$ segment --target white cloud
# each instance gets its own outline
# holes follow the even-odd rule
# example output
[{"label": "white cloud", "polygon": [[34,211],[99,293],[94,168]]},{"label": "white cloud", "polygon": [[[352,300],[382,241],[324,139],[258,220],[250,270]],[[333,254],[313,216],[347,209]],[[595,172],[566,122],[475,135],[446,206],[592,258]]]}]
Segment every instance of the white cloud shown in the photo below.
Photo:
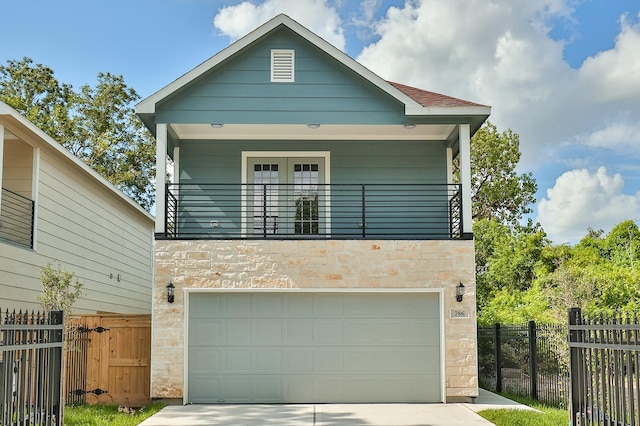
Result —
[{"label": "white cloud", "polygon": [[344,50],[345,46],[344,32],[341,25],[341,19],[336,9],[330,6],[326,0],[267,0],[258,4],[247,1],[220,9],[213,19],[214,26],[225,35],[234,40],[240,38],[277,15],[281,13],[285,13],[298,22],[340,49]]},{"label": "white cloud", "polygon": [[638,102],[640,95],[640,24],[632,25],[623,17],[621,31],[618,35],[613,49],[601,52],[596,55],[585,60],[580,70],[580,76],[585,87],[592,90],[597,100],[603,102],[626,101]]},{"label": "white cloud", "polygon": [[575,243],[585,236],[588,228],[602,229],[608,232],[615,225],[625,220],[637,218],[640,212],[640,192],[635,195],[630,195],[622,193],[624,186],[624,181],[620,174],[609,175],[605,167],[601,167],[593,174],[585,169],[571,170],[558,177],[553,188],[547,189],[547,196],[538,203],[538,220],[552,240],[557,243]]},{"label": "white cloud", "polygon": [[618,122],[609,125],[590,134],[585,140],[585,144],[592,147],[603,148],[607,148],[613,150],[626,152],[631,155],[640,153],[640,122],[628,123]]}]

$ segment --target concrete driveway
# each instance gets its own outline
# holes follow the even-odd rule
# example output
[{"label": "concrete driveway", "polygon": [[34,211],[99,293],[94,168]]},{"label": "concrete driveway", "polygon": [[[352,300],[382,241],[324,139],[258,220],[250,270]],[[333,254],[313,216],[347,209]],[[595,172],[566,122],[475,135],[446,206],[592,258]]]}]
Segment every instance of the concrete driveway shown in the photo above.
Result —
[{"label": "concrete driveway", "polygon": [[475,413],[487,408],[505,408],[528,409],[530,408],[482,390],[476,404],[301,404],[279,405],[202,405],[168,406],[139,425],[144,426],[180,426],[185,425],[250,426],[267,425],[296,426],[360,425],[437,426],[488,425],[492,424]]}]

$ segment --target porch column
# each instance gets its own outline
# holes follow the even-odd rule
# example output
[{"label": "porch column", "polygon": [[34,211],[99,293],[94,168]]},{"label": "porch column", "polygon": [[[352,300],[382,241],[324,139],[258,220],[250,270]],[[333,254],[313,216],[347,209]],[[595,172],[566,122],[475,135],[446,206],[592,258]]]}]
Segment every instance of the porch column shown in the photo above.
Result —
[{"label": "porch column", "polygon": [[167,123],[157,123],[156,126],[156,209],[155,232],[158,233],[165,233],[166,201],[165,195],[166,189],[166,175],[167,169],[166,165],[167,145]]},{"label": "porch column", "polygon": [[[4,126],[0,124],[0,188],[3,187],[3,165],[4,149],[4,145],[5,133]],[[2,198],[1,194],[0,197],[0,207],[1,209]]]},{"label": "porch column", "polygon": [[471,175],[470,152],[470,124],[461,124],[459,127],[459,144],[460,166],[460,177],[462,193],[462,203],[463,235],[468,236],[472,236],[472,216],[471,193]]}]

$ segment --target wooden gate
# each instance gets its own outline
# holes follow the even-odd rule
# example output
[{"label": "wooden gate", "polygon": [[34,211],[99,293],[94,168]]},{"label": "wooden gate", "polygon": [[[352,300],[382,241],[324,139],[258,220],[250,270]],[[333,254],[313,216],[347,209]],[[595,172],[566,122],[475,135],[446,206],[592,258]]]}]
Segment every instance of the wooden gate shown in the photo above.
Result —
[{"label": "wooden gate", "polygon": [[134,315],[104,314],[102,315],[83,315],[72,319],[66,353],[65,372],[65,399],[66,403],[112,404],[117,405],[138,406],[150,403],[150,379],[151,319],[150,315]]}]

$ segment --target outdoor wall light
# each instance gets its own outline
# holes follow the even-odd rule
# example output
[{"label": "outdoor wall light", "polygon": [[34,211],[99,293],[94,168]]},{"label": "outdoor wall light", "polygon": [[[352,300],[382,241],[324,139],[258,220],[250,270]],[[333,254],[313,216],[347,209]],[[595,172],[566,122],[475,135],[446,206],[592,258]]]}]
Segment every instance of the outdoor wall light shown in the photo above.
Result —
[{"label": "outdoor wall light", "polygon": [[460,281],[459,283],[456,287],[456,301],[458,302],[462,302],[463,300],[464,291],[465,287]]},{"label": "outdoor wall light", "polygon": [[214,128],[218,129],[223,127],[225,125],[222,123],[213,123],[212,122],[211,127]]},{"label": "outdoor wall light", "polygon": [[173,303],[174,301],[174,294],[175,288],[174,284],[170,280],[169,284],[166,286],[167,292],[167,299],[168,303]]}]

